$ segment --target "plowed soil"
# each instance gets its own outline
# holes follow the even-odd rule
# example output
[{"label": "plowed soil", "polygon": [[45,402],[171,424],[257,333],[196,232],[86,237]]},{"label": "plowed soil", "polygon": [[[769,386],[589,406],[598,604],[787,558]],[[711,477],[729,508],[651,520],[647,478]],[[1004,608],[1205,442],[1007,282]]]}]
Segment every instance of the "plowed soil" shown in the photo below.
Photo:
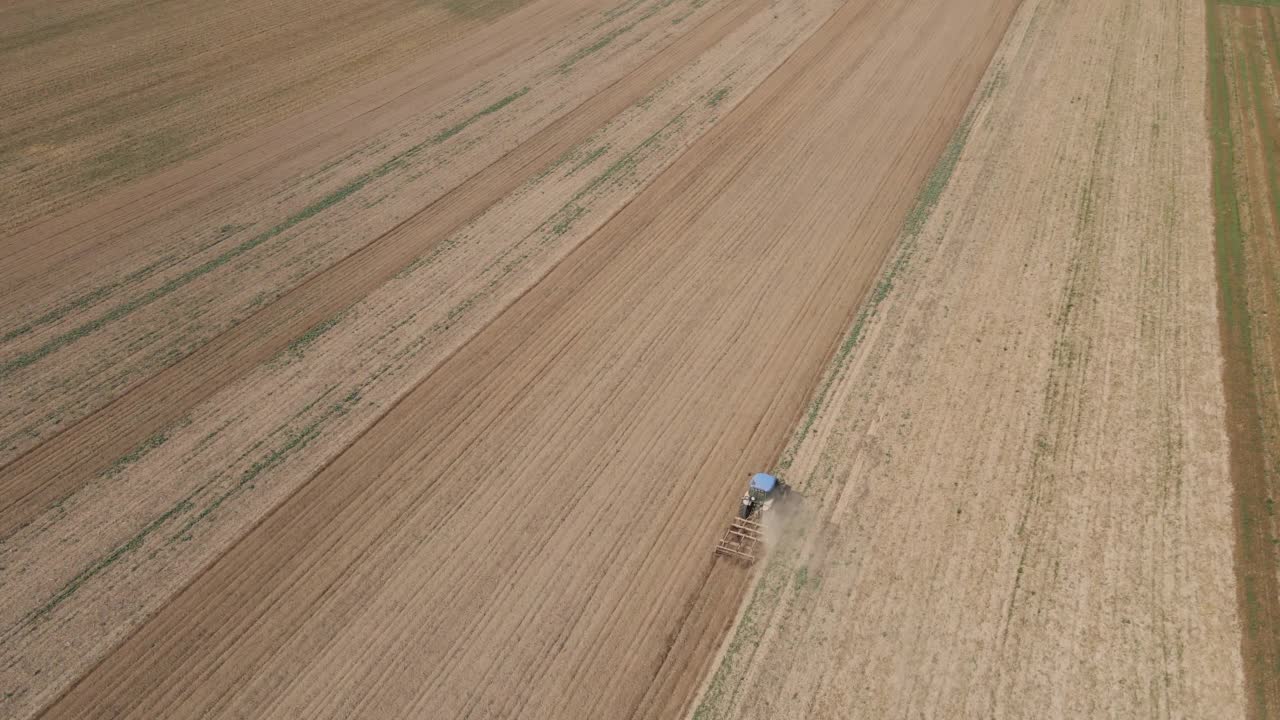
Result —
[{"label": "plowed soil", "polygon": [[[887,0],[599,0],[538,0],[503,13],[457,20],[466,37],[438,46],[405,40],[371,63],[373,80],[337,70],[324,103],[280,104],[281,123],[255,131],[199,129],[212,149],[170,169],[148,175],[52,218],[58,195],[21,231],[0,240],[6,302],[0,312],[0,714],[7,716],[669,717],[686,707],[749,578],[707,553],[748,470],[768,465],[782,448],[831,351],[858,308],[925,177],[955,129],[1012,15],[1016,0],[902,2]],[[82,2],[66,41],[99,48],[90,30],[118,21]],[[391,32],[390,5],[367,3],[373,40]],[[355,21],[316,16],[317,36]],[[72,183],[63,198],[102,192]]]},{"label": "plowed soil", "polygon": [[696,718],[931,717],[1243,717],[1246,707],[1233,555],[1232,507],[1213,250],[1210,145],[1205,109],[1206,7],[1200,0],[1024,1],[964,121],[929,181],[866,308],[856,321],[779,467],[804,494],[701,698]]},{"label": "plowed soil", "polygon": [[390,0],[320,4],[298,0],[236,0],[214,3],[173,0],[122,2],[118,0],[15,0],[0,8],[0,61],[7,91],[0,95],[0,217],[6,218],[1,238],[58,212],[255,129],[308,109],[316,100],[373,80],[523,4],[520,0],[481,0],[469,2],[405,2]]}]

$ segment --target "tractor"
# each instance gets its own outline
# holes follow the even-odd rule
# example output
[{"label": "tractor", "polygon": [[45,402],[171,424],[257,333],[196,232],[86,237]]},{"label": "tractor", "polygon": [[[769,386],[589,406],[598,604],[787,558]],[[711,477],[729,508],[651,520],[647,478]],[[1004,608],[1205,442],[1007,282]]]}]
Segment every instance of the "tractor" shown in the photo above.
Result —
[{"label": "tractor", "polygon": [[763,472],[751,474],[747,492],[743,495],[737,514],[717,544],[715,553],[749,565],[754,563],[757,558],[759,546],[763,543],[763,518],[776,501],[790,494],[790,487],[774,476]]}]

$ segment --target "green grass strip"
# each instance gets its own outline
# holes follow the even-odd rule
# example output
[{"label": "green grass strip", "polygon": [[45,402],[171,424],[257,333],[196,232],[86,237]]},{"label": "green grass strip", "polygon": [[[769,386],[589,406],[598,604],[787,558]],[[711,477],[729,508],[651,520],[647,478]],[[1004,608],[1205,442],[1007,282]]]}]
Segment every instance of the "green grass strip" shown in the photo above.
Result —
[{"label": "green grass strip", "polygon": [[1209,57],[1209,76],[1210,132],[1214,153],[1212,187],[1217,240],[1218,278],[1222,299],[1222,309],[1228,326],[1236,332],[1244,349],[1248,351],[1252,344],[1248,309],[1242,286],[1246,273],[1244,247],[1245,242],[1234,176],[1234,140],[1231,129],[1230,95],[1228,87],[1225,49],[1214,6],[1210,6],[1207,13]]},{"label": "green grass strip", "polygon": [[676,0],[661,0],[648,9],[633,21],[619,28],[614,29],[590,45],[580,48],[559,64],[558,71],[562,74],[567,73],[582,60],[613,43],[617,38],[633,29],[638,25],[673,4]]},{"label": "green grass strip", "polygon": [[184,416],[174,423],[148,438],[130,452],[116,460],[113,464],[101,474],[107,477],[115,477],[125,470],[128,466],[137,462],[168,441],[174,431],[189,425],[191,421],[189,416]]},{"label": "green grass strip", "polygon": [[[1237,149],[1233,128],[1232,87],[1241,93],[1241,112],[1255,114],[1260,123],[1266,120],[1256,62],[1267,62],[1266,53],[1233,44],[1237,54],[1234,62],[1228,61],[1226,28],[1218,14],[1219,5],[1271,6],[1275,3],[1211,3],[1207,4],[1208,81],[1210,136],[1213,150],[1211,187],[1215,218],[1217,276],[1228,363],[1228,416],[1244,447],[1256,446],[1263,455],[1267,450],[1266,399],[1259,394],[1258,379],[1269,369],[1266,354],[1255,352],[1253,318],[1248,288],[1250,276],[1261,276],[1271,268],[1251,267],[1247,251],[1250,241],[1242,222],[1242,193],[1245,203],[1262,199],[1248,197],[1248,182],[1237,184]],[[1270,717],[1265,679],[1254,677],[1257,665],[1277,670],[1266,636],[1272,631],[1265,606],[1272,599],[1267,580],[1253,572],[1236,571],[1243,599],[1240,611],[1244,637],[1245,689],[1250,696],[1251,716]],[[1271,510],[1249,487],[1241,488],[1237,479],[1235,506],[1238,513],[1237,550],[1246,561],[1265,564],[1274,558],[1270,547],[1257,540],[1259,523],[1266,523]],[[1268,191],[1275,193],[1274,162],[1270,146],[1261,148],[1267,159]],[[1247,472],[1266,473],[1264,460]]]},{"label": "green grass strip", "polygon": [[[1280,0],[1220,0],[1215,4],[1226,6],[1271,8],[1280,7]],[[1210,0],[1210,11],[1212,11],[1212,0]]]},{"label": "green grass strip", "polygon": [[[191,530],[212,514],[228,500],[246,490],[254,487],[253,483],[265,472],[280,465],[291,455],[303,449],[320,436],[325,425],[332,419],[346,414],[362,397],[359,389],[354,389],[340,401],[332,404],[317,418],[299,430],[288,434],[283,444],[262,456],[243,472],[237,482],[207,505],[197,514],[191,518],[175,533],[170,537],[169,543],[190,539]],[[307,406],[312,407],[316,401]]]},{"label": "green grass strip", "polygon": [[154,520],[127,542],[117,547],[82,571],[64,586],[52,598],[39,608],[35,609],[24,618],[24,623],[28,625],[35,624],[45,617],[73,595],[87,582],[108,568],[121,558],[142,546],[146,538],[175,516],[190,510],[192,506],[190,495]]},{"label": "green grass strip", "polygon": [[348,311],[344,311],[313,326],[289,345],[284,353],[295,358],[302,357],[303,351],[343,319]]},{"label": "green grass strip", "polygon": [[37,327],[56,322],[71,313],[88,307],[107,297],[117,289],[148,277],[161,265],[168,261],[162,259],[129,274],[119,280],[81,295],[33,320],[0,336],[0,345],[32,332]]}]

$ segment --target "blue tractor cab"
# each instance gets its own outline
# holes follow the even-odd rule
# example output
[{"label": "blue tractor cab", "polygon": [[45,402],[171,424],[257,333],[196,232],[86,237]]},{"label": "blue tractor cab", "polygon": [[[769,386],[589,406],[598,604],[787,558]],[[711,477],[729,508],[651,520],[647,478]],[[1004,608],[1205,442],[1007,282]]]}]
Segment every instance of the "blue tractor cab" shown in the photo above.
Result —
[{"label": "blue tractor cab", "polygon": [[775,489],[778,483],[777,478],[767,473],[759,472],[751,476],[750,487],[751,491],[757,491],[767,495]]},{"label": "blue tractor cab", "polygon": [[758,471],[751,476],[747,492],[743,496],[740,512],[740,518],[749,519],[766,509],[772,504],[773,500],[784,495],[789,491],[789,487],[773,475]]}]

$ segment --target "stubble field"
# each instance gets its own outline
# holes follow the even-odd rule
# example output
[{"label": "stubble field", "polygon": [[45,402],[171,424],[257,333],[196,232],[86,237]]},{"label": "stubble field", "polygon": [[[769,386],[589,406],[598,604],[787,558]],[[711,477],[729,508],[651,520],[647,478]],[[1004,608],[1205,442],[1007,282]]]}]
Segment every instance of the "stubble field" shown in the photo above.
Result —
[{"label": "stubble field", "polygon": [[[807,496],[761,575],[702,695],[694,718],[934,717],[1272,717],[1261,691],[1277,677],[1256,644],[1275,641],[1274,620],[1241,625],[1246,601],[1271,607],[1274,565],[1241,566],[1237,552],[1239,478],[1231,465],[1223,368],[1214,250],[1213,163],[1206,103],[1207,20],[1204,2],[1059,2],[1024,0],[959,129],[927,184],[870,299],[847,335],[777,468]],[[1271,536],[1262,491],[1250,497],[1258,543]],[[1251,572],[1260,592],[1238,598],[1237,583]],[[1268,10],[1223,7],[1225,15],[1265,16]]]}]

